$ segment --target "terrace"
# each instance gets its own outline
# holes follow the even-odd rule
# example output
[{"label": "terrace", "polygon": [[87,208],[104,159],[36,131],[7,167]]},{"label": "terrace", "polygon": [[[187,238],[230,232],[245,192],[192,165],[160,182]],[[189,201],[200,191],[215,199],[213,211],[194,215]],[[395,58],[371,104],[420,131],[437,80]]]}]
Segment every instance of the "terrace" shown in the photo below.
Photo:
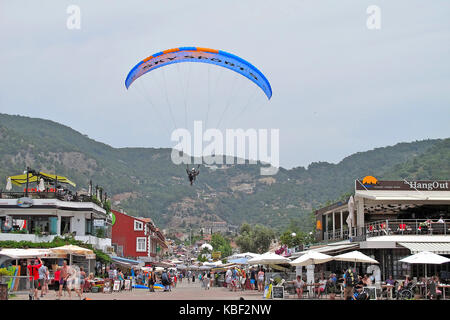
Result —
[{"label": "terrace", "polygon": [[[384,220],[380,220],[366,223],[363,228],[351,228],[352,240],[363,241],[368,238],[373,237],[396,235],[450,235],[450,219],[441,219],[442,222],[432,221],[429,219],[388,219]],[[334,232],[331,230],[324,232],[324,242],[332,241],[350,240],[349,228],[344,230],[335,230]]]}]

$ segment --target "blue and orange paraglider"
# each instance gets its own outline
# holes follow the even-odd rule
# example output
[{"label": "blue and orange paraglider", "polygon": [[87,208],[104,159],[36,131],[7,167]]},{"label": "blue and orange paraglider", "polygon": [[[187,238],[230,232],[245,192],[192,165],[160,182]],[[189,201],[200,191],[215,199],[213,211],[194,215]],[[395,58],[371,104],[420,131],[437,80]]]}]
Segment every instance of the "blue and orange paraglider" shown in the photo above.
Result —
[{"label": "blue and orange paraglider", "polygon": [[238,73],[252,81],[263,90],[269,100],[272,95],[272,90],[269,82],[266,78],[257,68],[247,61],[233,54],[220,50],[196,47],[180,47],[159,52],[152,55],[139,62],[129,73],[126,79],[125,84],[127,90],[133,82],[141,76],[158,68],[175,63],[190,62],[199,62],[212,64],[226,68]]}]

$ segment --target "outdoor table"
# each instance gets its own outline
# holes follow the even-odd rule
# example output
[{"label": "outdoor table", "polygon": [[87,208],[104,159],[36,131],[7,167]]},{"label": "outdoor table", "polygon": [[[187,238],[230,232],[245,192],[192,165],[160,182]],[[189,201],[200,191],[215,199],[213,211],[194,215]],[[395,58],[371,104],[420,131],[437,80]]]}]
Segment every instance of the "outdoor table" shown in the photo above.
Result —
[{"label": "outdoor table", "polygon": [[424,296],[423,292],[425,288],[425,284],[421,282],[417,282],[416,285],[419,289],[419,293],[421,296],[426,298],[426,292]]},{"label": "outdoor table", "polygon": [[443,299],[445,300],[446,299],[445,294],[445,290],[448,288],[450,288],[450,285],[448,284],[439,284],[438,287],[442,288]]},{"label": "outdoor table", "polygon": [[392,297],[394,285],[386,284],[381,285],[382,288],[386,288],[389,292],[389,294],[388,298],[391,300],[393,299],[393,295]]}]

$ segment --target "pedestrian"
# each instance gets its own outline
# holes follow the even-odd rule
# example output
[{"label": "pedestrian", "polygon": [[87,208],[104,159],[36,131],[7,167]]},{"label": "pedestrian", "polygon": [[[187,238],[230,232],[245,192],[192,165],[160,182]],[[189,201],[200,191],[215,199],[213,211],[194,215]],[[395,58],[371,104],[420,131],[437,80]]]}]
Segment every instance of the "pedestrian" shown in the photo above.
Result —
[{"label": "pedestrian", "polygon": [[34,297],[35,300],[39,300],[38,296],[39,278],[39,269],[42,265],[43,264],[41,259],[40,258],[36,258],[35,260],[32,259],[28,261],[28,265],[27,268],[29,276],[30,286],[30,291],[29,298],[31,301]]},{"label": "pedestrian", "polygon": [[38,280],[41,291],[40,297],[43,297],[46,293],[45,289],[46,285],[46,280],[48,276],[48,270],[46,266],[42,263],[40,268],[38,270],[39,275],[39,279]]},{"label": "pedestrian", "polygon": [[83,267],[80,267],[80,287],[81,293],[84,293],[84,290],[86,282],[86,274]]},{"label": "pedestrian", "polygon": [[168,269],[164,269],[164,270],[161,277],[162,283],[162,284],[164,287],[164,292],[170,291],[169,290],[169,286],[170,284],[168,275],[167,270]]},{"label": "pedestrian", "polygon": [[230,269],[229,268],[226,272],[225,277],[225,282],[227,287],[231,292],[232,288],[231,286],[232,276],[232,270]]},{"label": "pedestrian", "polygon": [[350,268],[345,272],[344,277],[344,299],[347,300],[352,300],[354,288],[355,284],[356,286],[357,277],[351,268]]},{"label": "pedestrian", "polygon": [[264,280],[265,274],[263,268],[260,268],[260,269],[257,275],[258,277],[258,291],[263,292],[264,290]]},{"label": "pedestrian", "polygon": [[61,298],[63,289],[65,285],[65,287],[69,294],[69,298],[71,298],[71,292],[67,287],[67,280],[69,276],[68,272],[69,268],[65,259],[63,262],[63,265],[60,273],[59,288],[59,293],[58,295],[59,299]]},{"label": "pedestrian", "polygon": [[256,272],[254,268],[252,267],[251,266],[250,273],[250,284],[251,290],[256,290],[256,285],[255,287],[256,281]]},{"label": "pedestrian", "polygon": [[61,269],[63,269],[59,266],[57,266],[57,268],[54,274],[55,293],[55,298],[58,299],[58,295],[59,289],[60,279]]},{"label": "pedestrian", "polygon": [[149,290],[150,292],[154,292],[154,285],[156,281],[155,276],[155,272],[154,274],[153,268],[150,268],[149,275]]},{"label": "pedestrian", "polygon": [[210,280],[210,287],[213,287],[214,283],[215,276],[214,278],[214,276],[215,274],[213,270],[212,271],[211,269],[209,278]]},{"label": "pedestrian", "polygon": [[205,271],[203,275],[203,285],[206,291],[207,290],[209,289],[210,282],[209,275],[207,271]]},{"label": "pedestrian", "polygon": [[71,265],[68,269],[67,286],[66,284],[69,294],[69,299],[71,299],[71,289],[72,291],[72,288],[79,297],[81,301],[82,297],[80,290],[80,289],[79,268],[75,265]]}]

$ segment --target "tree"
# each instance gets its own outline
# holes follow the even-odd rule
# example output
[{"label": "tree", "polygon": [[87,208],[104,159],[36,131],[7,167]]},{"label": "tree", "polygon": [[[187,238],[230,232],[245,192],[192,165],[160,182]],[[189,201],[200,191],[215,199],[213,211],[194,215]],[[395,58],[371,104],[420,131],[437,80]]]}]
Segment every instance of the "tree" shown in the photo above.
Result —
[{"label": "tree", "polygon": [[220,251],[222,257],[226,257],[231,255],[232,253],[232,249],[230,243],[231,242],[219,233],[214,233],[212,236],[210,245],[211,244],[213,247],[213,251]]},{"label": "tree", "polygon": [[258,224],[253,227],[247,224],[243,224],[240,230],[240,234],[235,241],[240,248],[242,252],[247,252],[263,253],[268,251],[271,242],[275,235],[272,229]]}]

